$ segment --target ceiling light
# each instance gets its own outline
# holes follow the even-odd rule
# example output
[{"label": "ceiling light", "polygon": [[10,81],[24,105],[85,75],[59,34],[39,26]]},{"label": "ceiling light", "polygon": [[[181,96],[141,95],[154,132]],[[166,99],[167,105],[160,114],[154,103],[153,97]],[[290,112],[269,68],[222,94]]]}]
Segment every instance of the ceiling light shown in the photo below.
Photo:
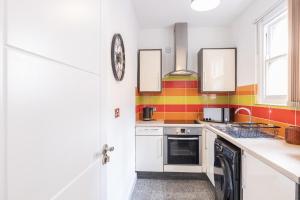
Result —
[{"label": "ceiling light", "polygon": [[196,11],[206,11],[211,10],[215,8],[220,4],[220,0],[191,0],[191,8]]}]

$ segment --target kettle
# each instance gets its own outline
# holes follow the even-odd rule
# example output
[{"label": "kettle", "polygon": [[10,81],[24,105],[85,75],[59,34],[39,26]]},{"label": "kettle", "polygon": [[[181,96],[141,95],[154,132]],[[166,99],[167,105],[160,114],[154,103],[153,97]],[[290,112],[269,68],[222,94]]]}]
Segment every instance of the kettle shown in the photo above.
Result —
[{"label": "kettle", "polygon": [[154,108],[152,107],[144,107],[143,110],[143,121],[149,121],[154,120],[152,118],[154,110]]}]

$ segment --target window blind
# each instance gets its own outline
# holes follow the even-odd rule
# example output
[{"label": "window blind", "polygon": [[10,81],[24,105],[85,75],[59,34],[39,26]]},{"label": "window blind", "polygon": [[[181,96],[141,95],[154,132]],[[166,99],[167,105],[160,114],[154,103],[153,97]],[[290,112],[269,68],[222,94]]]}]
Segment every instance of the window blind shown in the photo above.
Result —
[{"label": "window blind", "polygon": [[289,73],[290,79],[289,87],[290,85],[289,97],[290,105],[299,107],[300,105],[300,68],[299,64],[300,54],[300,6],[300,0],[289,0],[288,10],[289,14]]}]

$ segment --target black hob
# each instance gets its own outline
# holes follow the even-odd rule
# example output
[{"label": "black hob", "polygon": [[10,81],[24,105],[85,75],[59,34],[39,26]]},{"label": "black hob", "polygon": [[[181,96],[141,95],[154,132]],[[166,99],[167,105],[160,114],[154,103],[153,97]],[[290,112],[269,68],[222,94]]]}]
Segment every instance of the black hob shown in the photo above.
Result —
[{"label": "black hob", "polygon": [[166,120],[165,119],[164,124],[198,124],[200,123],[196,120]]}]

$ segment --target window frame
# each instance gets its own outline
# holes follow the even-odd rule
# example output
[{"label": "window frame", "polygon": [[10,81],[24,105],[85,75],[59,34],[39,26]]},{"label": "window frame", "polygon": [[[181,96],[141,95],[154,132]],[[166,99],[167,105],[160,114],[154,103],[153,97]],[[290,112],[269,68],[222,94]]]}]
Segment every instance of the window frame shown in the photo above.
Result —
[{"label": "window frame", "polygon": [[[257,28],[256,35],[257,39],[256,46],[256,67],[257,73],[258,93],[257,104],[264,104],[284,106],[288,105],[288,95],[274,95],[266,96],[266,79],[267,73],[266,74],[267,65],[267,61],[269,64],[273,61],[285,57],[288,59],[288,52],[285,54],[281,54],[277,56],[271,58],[267,58],[267,40],[270,40],[270,37],[266,38],[266,32],[265,28],[267,25],[271,25],[282,20],[283,16],[288,18],[288,9],[287,5],[285,1],[284,1],[278,5],[261,18],[256,23],[256,30]],[[287,69],[288,71],[288,64]]]}]

